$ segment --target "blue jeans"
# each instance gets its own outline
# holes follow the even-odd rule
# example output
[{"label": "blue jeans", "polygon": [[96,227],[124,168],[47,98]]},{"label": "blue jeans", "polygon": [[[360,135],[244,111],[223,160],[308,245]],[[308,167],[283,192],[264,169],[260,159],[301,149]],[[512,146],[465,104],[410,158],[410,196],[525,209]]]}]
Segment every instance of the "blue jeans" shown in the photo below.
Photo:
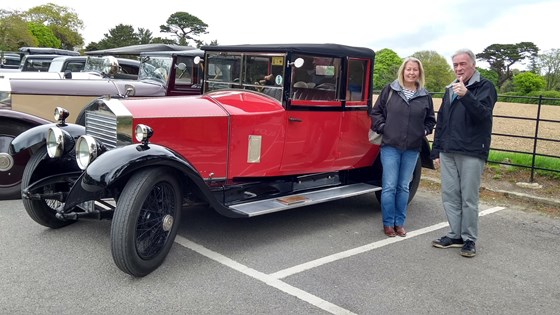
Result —
[{"label": "blue jeans", "polygon": [[383,222],[383,226],[404,226],[406,215],[409,196],[409,185],[412,179],[414,170],[419,156],[419,151],[411,150],[407,150],[403,151],[391,146],[385,145],[381,149],[381,160],[383,168],[382,181],[381,203]]}]

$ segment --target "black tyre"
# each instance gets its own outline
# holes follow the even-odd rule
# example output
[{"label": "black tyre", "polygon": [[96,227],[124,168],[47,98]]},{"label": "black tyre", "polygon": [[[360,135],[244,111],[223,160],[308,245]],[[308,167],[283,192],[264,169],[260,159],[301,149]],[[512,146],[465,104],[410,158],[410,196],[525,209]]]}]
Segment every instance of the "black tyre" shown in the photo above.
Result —
[{"label": "black tyre", "polygon": [[19,199],[21,196],[21,182],[24,169],[30,157],[29,151],[23,151],[12,157],[9,153],[9,146],[12,140],[17,136],[27,130],[30,126],[11,121],[0,121],[0,168],[6,171],[0,171],[0,200],[15,199]]},{"label": "black tyre", "polygon": [[140,171],[132,176],[121,193],[115,211],[111,228],[111,250],[115,264],[124,272],[137,277],[143,277],[158,268],[164,261],[174,241],[180,220],[182,195],[179,182],[171,173],[162,168],[153,168]]},{"label": "black tyre", "polygon": [[[420,157],[419,157],[416,164],[413,174],[413,177],[410,183],[409,188],[409,197],[408,202],[410,203],[413,199],[416,193],[420,183],[421,177],[422,163]],[[381,203],[381,190],[375,192],[376,198],[378,201],[380,205]]]},{"label": "black tyre", "polygon": [[[33,220],[42,225],[54,229],[66,226],[77,221],[64,221],[60,220],[55,217],[56,212],[55,209],[63,204],[60,201],[52,199],[32,200],[33,199],[21,198],[25,209],[28,214]],[[53,174],[56,169],[52,167],[52,165],[44,161],[47,154],[45,146],[41,146],[36,153],[32,155],[23,173],[22,182],[22,187],[26,187],[40,179]],[[59,187],[53,186],[44,186],[41,191],[44,193],[59,191]]]}]

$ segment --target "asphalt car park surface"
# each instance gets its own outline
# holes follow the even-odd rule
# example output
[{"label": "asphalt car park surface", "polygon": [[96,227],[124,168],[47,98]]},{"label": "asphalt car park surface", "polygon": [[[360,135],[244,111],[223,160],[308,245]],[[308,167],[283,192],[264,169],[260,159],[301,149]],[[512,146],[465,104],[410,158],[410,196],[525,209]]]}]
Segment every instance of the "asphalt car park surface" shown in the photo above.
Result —
[{"label": "asphalt car park surface", "polygon": [[163,265],[144,278],[135,278],[121,272],[113,263],[110,248],[110,221],[82,221],[58,230],[47,229],[35,223],[27,216],[20,200],[0,201],[0,314],[123,314],[140,313],[223,314],[373,314],[383,313],[514,314],[556,314],[560,304],[560,277],[558,241],[560,233],[560,220],[512,207],[504,207],[485,204],[481,205],[480,240],[477,244],[478,255],[472,259],[461,257],[458,249],[438,249],[431,247],[430,241],[443,235],[447,229],[439,194],[420,190],[409,208],[407,237],[386,238],[381,228],[381,212],[373,194],[247,219],[228,219],[203,207],[185,210],[176,242]]}]

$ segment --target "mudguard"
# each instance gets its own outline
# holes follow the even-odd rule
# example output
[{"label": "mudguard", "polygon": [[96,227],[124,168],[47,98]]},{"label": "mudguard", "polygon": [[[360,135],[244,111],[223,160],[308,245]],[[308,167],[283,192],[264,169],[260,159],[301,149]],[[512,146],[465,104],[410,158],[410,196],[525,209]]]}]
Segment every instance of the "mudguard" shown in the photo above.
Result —
[{"label": "mudguard", "polygon": [[182,157],[171,150],[163,146],[152,144],[147,145],[133,144],[106,152],[93,161],[76,182],[69,193],[64,206],[65,211],[83,202],[98,199],[104,195],[105,190],[115,183],[130,176],[134,172],[144,167],[166,166],[176,170],[179,173],[189,178],[200,190],[204,194],[211,205],[219,212],[230,217],[237,217],[246,216],[231,209],[225,207],[217,201],[202,178],[193,166]]},{"label": "mudguard", "polygon": [[43,143],[46,141],[47,132],[49,128],[56,126],[64,130],[69,133],[72,137],[76,138],[80,136],[85,134],[85,127],[80,125],[72,124],[68,124],[62,125],[54,123],[50,123],[34,127],[22,133],[12,140],[10,147],[10,154],[14,155],[22,151],[32,147],[38,144]]}]

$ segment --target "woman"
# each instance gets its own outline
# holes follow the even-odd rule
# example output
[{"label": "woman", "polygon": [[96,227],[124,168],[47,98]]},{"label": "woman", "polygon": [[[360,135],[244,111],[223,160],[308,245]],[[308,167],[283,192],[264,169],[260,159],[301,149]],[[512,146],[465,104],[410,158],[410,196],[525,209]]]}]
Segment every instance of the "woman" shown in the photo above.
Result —
[{"label": "woman", "polygon": [[422,145],[424,136],[430,134],[435,124],[435,117],[432,97],[424,87],[425,78],[422,63],[417,58],[409,57],[404,60],[398,71],[398,78],[383,89],[378,97],[371,113],[373,130],[383,135],[381,146],[381,161],[383,168],[381,202],[384,232],[387,236],[392,237],[398,235],[403,237],[407,234],[404,227],[409,196],[409,187]]}]

